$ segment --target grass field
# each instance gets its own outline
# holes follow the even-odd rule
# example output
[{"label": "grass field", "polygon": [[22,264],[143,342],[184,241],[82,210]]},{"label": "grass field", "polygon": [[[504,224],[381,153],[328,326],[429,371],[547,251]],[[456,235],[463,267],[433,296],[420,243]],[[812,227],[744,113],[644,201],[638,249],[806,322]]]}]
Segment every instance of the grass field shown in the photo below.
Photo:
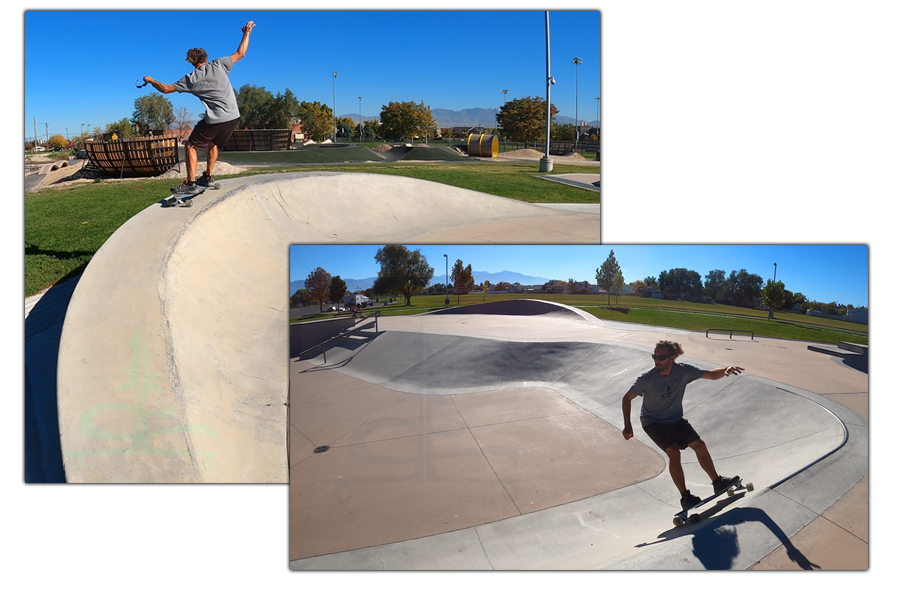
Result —
[{"label": "grass field", "polygon": [[[726,305],[668,301],[635,297],[620,297],[617,304],[614,296],[610,302],[613,308],[628,309],[627,313],[607,309],[607,297],[603,295],[549,295],[519,294],[487,295],[474,293],[450,298],[451,305],[471,305],[499,300],[535,298],[577,307],[601,319],[637,323],[705,333],[706,329],[721,329],[752,332],[754,337],[765,337],[833,344],[843,341],[868,345],[868,326],[785,312],[776,312],[775,317],[769,321],[767,310],[734,307]],[[403,301],[387,306],[379,306],[369,309],[367,313],[379,312],[383,316],[424,313],[444,308],[444,295],[420,295],[412,297],[411,306],[404,305]],[[291,322],[325,318],[331,315],[314,314]]]},{"label": "grass field", "polygon": [[[169,188],[178,184],[177,180],[142,179],[138,180],[104,180],[87,184],[42,189],[25,193],[24,207],[25,273],[25,295],[29,296],[44,290],[62,279],[80,273],[103,243],[123,224],[134,215],[169,195]],[[246,174],[305,171],[344,171],[387,174],[423,179],[528,202],[598,203],[600,198],[597,193],[536,178],[539,169],[536,164],[464,162],[460,163],[368,163],[310,166],[306,167],[293,165],[274,168],[256,168]],[[585,170],[560,165],[553,169],[557,173]],[[358,150],[369,154],[367,149]]]}]

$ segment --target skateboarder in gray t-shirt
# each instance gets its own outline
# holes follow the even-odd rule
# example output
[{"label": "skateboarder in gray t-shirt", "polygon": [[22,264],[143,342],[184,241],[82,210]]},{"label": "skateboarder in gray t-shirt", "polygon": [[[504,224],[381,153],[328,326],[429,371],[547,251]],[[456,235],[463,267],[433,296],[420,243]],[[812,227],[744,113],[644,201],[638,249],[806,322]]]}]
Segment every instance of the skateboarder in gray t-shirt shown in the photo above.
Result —
[{"label": "skateboarder in gray t-shirt", "polygon": [[732,366],[706,371],[688,364],[677,364],[674,359],[685,353],[679,343],[670,341],[659,341],[652,355],[656,367],[639,376],[622,400],[624,423],[623,435],[627,441],[634,436],[631,421],[631,401],[641,395],[642,401],[640,418],[642,427],[647,434],[668,456],[670,475],[682,496],[681,501],[682,508],[686,509],[699,502],[700,498],[691,494],[686,485],[681,460],[681,451],[689,447],[696,453],[700,466],[709,475],[716,494],[739,481],[739,477],[726,478],[718,474],[706,445],[683,415],[683,399],[685,388],[689,383],[699,379],[717,380],[723,377],[741,373],[743,368]]},{"label": "skateboarder in gray t-shirt", "polygon": [[[243,37],[236,52],[228,56],[209,61],[205,49],[193,48],[187,51],[187,59],[196,69],[173,84],[162,84],[148,75],[142,79],[164,94],[176,92],[190,93],[198,97],[206,109],[205,116],[194,128],[186,144],[187,178],[183,184],[171,190],[175,196],[199,193],[197,186],[208,187],[216,185],[212,175],[219,151],[228,141],[240,119],[235,93],[229,79],[228,74],[235,63],[246,55],[250,34],[256,23],[251,21],[242,27]],[[198,159],[197,148],[207,148],[207,171],[195,181]]]}]

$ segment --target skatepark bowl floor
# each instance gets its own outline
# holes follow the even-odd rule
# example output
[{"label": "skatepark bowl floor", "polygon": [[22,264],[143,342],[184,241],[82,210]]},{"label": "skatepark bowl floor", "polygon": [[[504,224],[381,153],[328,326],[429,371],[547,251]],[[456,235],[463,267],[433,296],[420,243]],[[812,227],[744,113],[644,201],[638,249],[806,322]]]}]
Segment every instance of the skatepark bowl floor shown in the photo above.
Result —
[{"label": "skatepark bowl floor", "polygon": [[192,208],[151,205],[122,225],[97,252],[56,312],[49,296],[26,321],[26,360],[26,399],[30,450],[41,450],[29,475],[70,482],[172,482],[287,483],[288,477],[287,440],[287,387],[288,245],[297,244],[471,243],[598,243],[600,236],[600,205],[576,208],[531,204],[417,179],[376,174],[309,172],[251,176],[222,180],[220,190],[209,190],[195,199]]},{"label": "skatepark bowl floor", "polygon": [[[577,309],[540,301],[509,301],[416,316],[379,318],[377,333],[364,322],[342,339],[290,358],[290,568],[297,570],[461,570],[629,569],[868,568],[867,495],[845,495],[868,486],[867,420],[849,408],[867,406],[867,374],[840,365],[794,341],[715,339],[695,333],[601,321]],[[639,374],[652,367],[649,354],[659,339],[681,340],[687,352],[681,360],[709,370],[727,363],[748,369],[740,376],[691,383],[685,397],[685,414],[707,443],[721,474],[742,476],[756,490],[723,497],[697,510],[703,521],[675,528],[678,496],[661,453],[639,428],[630,442],[621,437],[621,398]],[[821,538],[834,545],[834,533],[803,539],[810,546],[800,550],[792,539],[823,523],[838,527],[845,556],[831,562]],[[682,456],[688,487],[703,498],[711,493],[711,484],[691,451]],[[638,426],[639,398],[634,403],[632,421]],[[852,499],[844,513],[835,502]],[[830,521],[820,516],[829,512],[841,514]],[[835,392],[845,405],[827,397]]]}]

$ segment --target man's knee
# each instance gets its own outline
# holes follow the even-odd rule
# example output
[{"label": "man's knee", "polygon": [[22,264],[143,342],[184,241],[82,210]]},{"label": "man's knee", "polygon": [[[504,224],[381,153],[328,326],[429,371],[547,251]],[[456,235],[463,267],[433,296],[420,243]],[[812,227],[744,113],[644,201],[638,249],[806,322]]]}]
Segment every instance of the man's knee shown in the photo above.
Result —
[{"label": "man's knee", "polygon": [[701,452],[706,451],[706,446],[703,440],[699,438],[688,444],[695,452]]},{"label": "man's knee", "polygon": [[677,446],[672,446],[666,448],[665,452],[670,459],[674,461],[680,461],[681,450]]}]

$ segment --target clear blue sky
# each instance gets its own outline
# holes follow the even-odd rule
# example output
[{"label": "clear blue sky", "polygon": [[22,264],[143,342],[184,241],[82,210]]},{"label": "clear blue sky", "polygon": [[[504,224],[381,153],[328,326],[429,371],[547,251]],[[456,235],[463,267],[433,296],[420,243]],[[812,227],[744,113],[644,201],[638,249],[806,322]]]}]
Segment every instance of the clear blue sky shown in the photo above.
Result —
[{"label": "clear blue sky", "polygon": [[[544,11],[202,11],[24,11],[25,100],[24,129],[26,140],[34,137],[36,119],[39,139],[47,133],[79,134],[82,124],[99,127],[132,116],[135,98],[154,91],[149,87],[137,89],[134,81],[146,75],[170,84],[193,69],[184,57],[189,47],[204,47],[212,58],[233,54],[241,39],[240,27],[250,20],[256,22],[247,55],[229,75],[236,90],[245,84],[263,87],[274,94],[290,89],[300,101],[318,101],[331,106],[334,92],[337,115],[358,114],[361,105],[363,116],[378,116],[382,106],[392,101],[422,102],[434,109],[500,108],[507,88],[507,99],[545,95],[546,65]],[[578,120],[596,122],[600,92],[601,12],[585,10],[550,12],[552,74],[556,81],[550,98],[564,116],[576,117],[576,56],[584,59],[578,70]],[[197,116],[203,107],[191,94],[167,95],[176,109],[183,106]]]},{"label": "clear blue sky", "polygon": [[[607,245],[587,246],[565,245],[473,245],[451,246],[407,245],[411,249],[420,249],[437,276],[445,272],[445,252],[451,268],[458,258],[475,271],[498,272],[505,270],[551,279],[595,282],[596,271],[613,250],[627,283],[674,268],[684,268],[698,272],[703,279],[712,270],[737,271],[744,269],[762,277],[764,282],[774,276],[789,290],[802,293],[812,300],[869,306],[869,248],[865,245]],[[294,245],[290,253],[290,281],[303,280],[319,266],[343,278],[361,279],[377,275],[379,268],[373,257],[380,246],[346,245]]]}]

